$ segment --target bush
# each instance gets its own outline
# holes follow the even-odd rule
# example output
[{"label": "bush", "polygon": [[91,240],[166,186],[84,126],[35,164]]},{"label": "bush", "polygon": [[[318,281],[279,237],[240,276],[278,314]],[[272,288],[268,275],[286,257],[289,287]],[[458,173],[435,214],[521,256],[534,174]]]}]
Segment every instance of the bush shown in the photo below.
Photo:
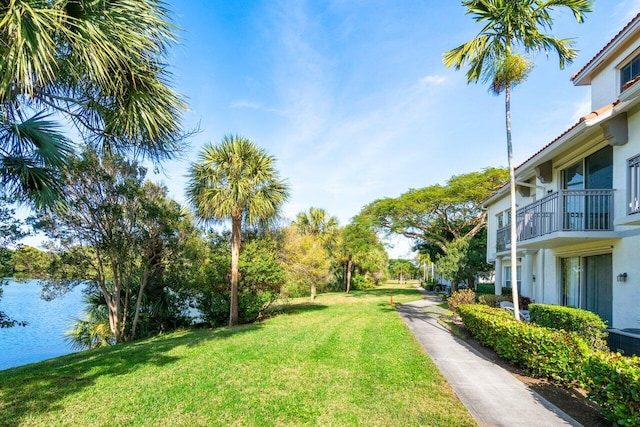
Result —
[{"label": "bush", "polygon": [[531,322],[553,329],[560,329],[577,333],[592,349],[606,351],[608,348],[606,339],[608,334],[605,330],[607,326],[605,322],[596,314],[591,312],[575,308],[545,304],[531,304],[530,309]]},{"label": "bush", "polygon": [[585,372],[584,387],[588,392],[589,398],[595,401],[601,408],[603,415],[609,420],[618,425],[635,426],[640,426],[640,357],[627,357],[609,352],[593,352],[585,363]]},{"label": "bush", "polygon": [[493,295],[495,292],[495,288],[494,283],[478,283],[476,287],[476,293],[478,294],[489,295]]},{"label": "bush", "polygon": [[455,313],[456,313],[459,306],[463,304],[475,304],[475,294],[473,290],[468,289],[464,289],[454,292],[447,300],[449,309]]},{"label": "bush", "polygon": [[466,305],[458,306],[458,311],[464,323],[475,337],[482,343],[494,349],[498,355],[523,368],[533,375],[546,378],[562,384],[571,384],[576,382],[581,378],[582,366],[588,352],[588,348],[584,341],[574,333],[555,330],[527,323],[515,321],[509,311],[493,308],[482,305]]}]

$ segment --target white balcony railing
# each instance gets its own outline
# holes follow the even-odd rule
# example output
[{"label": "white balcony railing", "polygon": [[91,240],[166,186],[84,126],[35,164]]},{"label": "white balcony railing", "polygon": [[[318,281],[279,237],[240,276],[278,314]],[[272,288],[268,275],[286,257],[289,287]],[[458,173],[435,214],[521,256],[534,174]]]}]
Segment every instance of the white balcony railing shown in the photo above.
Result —
[{"label": "white balcony railing", "polygon": [[[562,231],[613,231],[613,190],[609,189],[598,190],[561,190],[548,195],[541,199],[518,210],[516,216],[517,241],[523,241],[539,237],[544,235]],[[510,225],[497,230],[497,251],[504,250],[510,245]]]}]

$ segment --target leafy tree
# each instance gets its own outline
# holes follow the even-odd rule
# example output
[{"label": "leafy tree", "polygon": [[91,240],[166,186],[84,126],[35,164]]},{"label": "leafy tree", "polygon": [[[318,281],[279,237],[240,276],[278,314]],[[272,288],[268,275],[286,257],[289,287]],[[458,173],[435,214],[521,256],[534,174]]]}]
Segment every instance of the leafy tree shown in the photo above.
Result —
[{"label": "leafy tree", "polygon": [[[282,286],[285,282],[285,271],[278,257],[280,250],[277,240],[269,236],[260,236],[250,235],[243,245],[239,265],[238,302],[238,316],[239,322],[244,323],[252,322],[261,316],[264,312],[279,296]],[[210,242],[208,256],[201,261],[205,264],[204,273],[204,281],[195,284],[191,291],[195,297],[197,308],[202,312],[206,322],[213,326],[221,326],[228,323],[231,301],[231,291],[228,285],[228,274],[231,261],[230,248],[230,240],[227,233],[220,235],[214,235]]]},{"label": "leafy tree", "polygon": [[219,145],[207,145],[200,154],[199,161],[192,166],[189,175],[188,194],[191,204],[195,207],[197,216],[206,221],[220,222],[227,220],[231,220],[231,264],[230,281],[231,293],[229,326],[238,325],[238,268],[243,225],[256,225],[270,221],[278,216],[279,210],[288,197],[288,185],[280,177],[274,166],[275,160],[262,149],[244,137],[226,135]]},{"label": "leafy tree", "polygon": [[332,278],[331,267],[331,258],[320,237],[316,235],[299,233],[297,227],[290,227],[285,230],[285,235],[283,252],[284,264],[287,275],[287,289],[295,295],[302,294],[310,294],[310,299],[314,300],[318,291],[322,291]]},{"label": "leafy tree", "polygon": [[414,240],[426,242],[438,248],[442,253],[446,253],[448,243],[454,239],[474,237],[486,226],[486,211],[481,207],[481,202],[502,186],[507,180],[506,170],[499,168],[488,168],[483,171],[454,176],[447,181],[446,185],[434,185],[419,189],[412,189],[397,198],[387,198],[377,200],[364,207],[359,215],[360,220],[364,221],[379,230],[403,235]]},{"label": "leafy tree", "polygon": [[49,286],[69,287],[86,280],[93,283],[101,293],[108,310],[109,326],[115,342],[127,341],[135,338],[141,312],[148,313],[150,305],[156,302],[147,300],[147,287],[153,284],[161,286],[160,280],[168,261],[173,258],[186,238],[183,227],[178,226],[191,220],[177,203],[166,199],[166,189],[144,180],[146,170],[134,162],[130,162],[118,156],[107,156],[100,160],[94,152],[85,151],[80,159],[72,161],[68,170],[64,172],[63,181],[65,188],[63,204],[57,206],[48,213],[41,213],[39,225],[49,236],[59,242],[64,252],[61,256],[74,264],[63,263],[66,267],[56,280],[49,280]]},{"label": "leafy tree", "polygon": [[338,259],[342,262],[344,267],[345,289],[346,293],[349,293],[351,289],[354,267],[360,272],[365,280],[368,278],[375,282],[379,281],[384,275],[384,271],[386,267],[388,259],[386,252],[376,233],[372,230],[364,223],[357,219],[342,229],[340,244],[338,250]]},{"label": "leafy tree", "polygon": [[439,256],[436,262],[439,272],[442,276],[451,281],[454,285],[452,289],[454,293],[457,289],[457,284],[467,279],[469,274],[473,275],[474,273],[468,267],[469,242],[465,239],[457,239],[449,243],[447,251],[445,255]]},{"label": "leafy tree", "polygon": [[[516,234],[516,188],[512,149],[511,120],[510,104],[511,100],[511,88],[524,81],[532,66],[525,56],[533,53],[555,51],[558,56],[560,69],[573,61],[578,54],[571,39],[557,39],[543,32],[551,29],[553,23],[552,12],[558,8],[567,8],[572,12],[577,22],[582,23],[586,14],[592,10],[593,0],[463,0],[462,4],[466,7],[466,13],[472,15],[474,20],[485,25],[475,38],[443,54],[443,59],[446,66],[454,66],[456,70],[465,65],[469,66],[466,76],[468,83],[476,83],[480,80],[490,85],[490,91],[496,94],[505,93],[505,110],[508,162],[510,181],[511,215],[511,262],[514,267],[517,263]],[[513,286],[513,299],[515,318],[519,319],[517,287]]]},{"label": "leafy tree", "polygon": [[170,75],[165,61],[169,46],[174,42],[176,27],[171,23],[165,3],[157,0],[85,0],[63,1],[22,0],[2,2],[0,27],[0,55],[3,59],[0,78],[0,185],[3,191],[35,202],[36,206],[50,205],[62,191],[58,174],[74,154],[74,145],[65,135],[63,129],[71,123],[81,138],[100,153],[131,154],[157,160],[173,156],[184,136],[180,126],[181,113],[187,107],[182,98],[169,87]]},{"label": "leafy tree", "polygon": [[44,279],[48,277],[50,264],[53,260],[53,254],[49,253],[27,245],[23,245],[13,252],[12,264],[14,275],[17,279]]}]

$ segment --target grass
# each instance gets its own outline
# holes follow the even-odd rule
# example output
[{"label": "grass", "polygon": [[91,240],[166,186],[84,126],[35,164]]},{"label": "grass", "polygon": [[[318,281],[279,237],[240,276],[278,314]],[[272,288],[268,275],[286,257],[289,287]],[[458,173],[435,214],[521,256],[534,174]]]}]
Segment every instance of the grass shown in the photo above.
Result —
[{"label": "grass", "polygon": [[0,372],[0,425],[167,425],[276,425],[432,425],[447,426],[476,425],[465,409],[389,303],[390,295],[398,303],[420,298],[415,291],[398,287],[387,287],[369,291],[322,295],[312,304],[299,301],[280,314],[260,323],[229,329],[182,331],[139,342],[83,352]]}]

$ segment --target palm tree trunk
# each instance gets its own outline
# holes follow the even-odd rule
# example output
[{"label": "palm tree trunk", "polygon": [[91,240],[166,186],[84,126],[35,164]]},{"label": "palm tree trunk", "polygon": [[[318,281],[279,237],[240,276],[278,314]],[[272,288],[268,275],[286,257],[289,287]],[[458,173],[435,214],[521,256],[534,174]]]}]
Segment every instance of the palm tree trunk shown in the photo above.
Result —
[{"label": "palm tree trunk", "polygon": [[241,243],[241,217],[234,217],[232,219],[231,248],[231,288],[230,311],[230,315],[229,326],[234,326],[238,325],[238,291],[239,273],[238,271],[239,255]]},{"label": "palm tree trunk", "polygon": [[512,298],[514,309],[514,315],[516,320],[520,320],[518,291],[517,284],[517,240],[516,207],[516,193],[515,170],[513,163],[510,105],[511,86],[507,85],[505,89],[505,108],[508,158],[508,163],[510,178],[510,202],[511,210],[510,214],[511,222],[510,226],[511,244],[511,276]]}]

